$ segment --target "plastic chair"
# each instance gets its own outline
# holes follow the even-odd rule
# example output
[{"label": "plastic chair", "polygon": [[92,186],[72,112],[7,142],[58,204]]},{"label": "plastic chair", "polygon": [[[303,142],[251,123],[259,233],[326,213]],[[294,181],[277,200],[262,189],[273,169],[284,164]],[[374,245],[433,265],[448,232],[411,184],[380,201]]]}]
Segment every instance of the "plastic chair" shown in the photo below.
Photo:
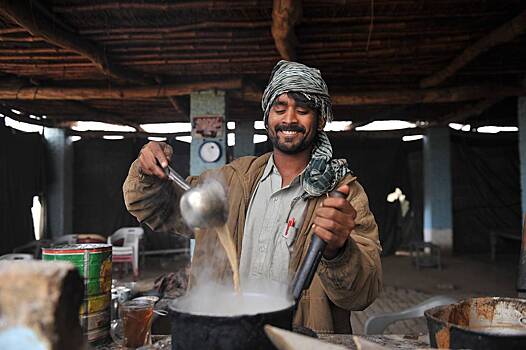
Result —
[{"label": "plastic chair", "polygon": [[423,302],[404,310],[396,312],[382,314],[369,317],[366,321],[364,327],[364,335],[382,334],[387,327],[392,323],[403,320],[421,317],[423,317],[425,311],[434,307],[456,303],[457,300],[448,296],[436,296],[423,301]]},{"label": "plastic chair", "polygon": [[426,268],[429,267],[436,267],[440,270],[442,270],[441,257],[440,247],[437,245],[430,242],[424,242],[421,241],[417,242],[411,242],[409,246],[410,246],[410,255],[418,271],[422,267]]},{"label": "plastic chair", "polygon": [[10,253],[12,254],[7,254],[0,256],[0,260],[34,260],[34,258],[32,254],[14,253]]},{"label": "plastic chair", "polygon": [[60,236],[56,238],[53,239],[52,242],[53,245],[68,244],[75,244],[77,243],[78,235],[74,234],[68,234],[66,235]]},{"label": "plastic chair", "polygon": [[[112,245],[112,263],[130,263],[132,264],[134,280],[136,280],[139,275],[139,241],[142,237],[144,233],[143,227],[125,227],[117,230],[112,235],[108,237],[108,243]],[[114,243],[120,240],[124,240],[122,246],[115,246]]]}]

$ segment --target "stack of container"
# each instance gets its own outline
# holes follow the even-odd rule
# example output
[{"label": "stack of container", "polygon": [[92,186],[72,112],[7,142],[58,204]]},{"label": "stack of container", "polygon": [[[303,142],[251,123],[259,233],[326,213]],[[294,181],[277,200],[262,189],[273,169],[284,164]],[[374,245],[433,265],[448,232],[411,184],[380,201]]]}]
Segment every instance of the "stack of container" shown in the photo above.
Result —
[{"label": "stack of container", "polygon": [[43,248],[43,260],[55,260],[68,261],[74,264],[77,268],[84,282],[84,297],[83,302],[80,308],[80,323],[86,338],[90,344],[95,345],[104,343],[109,340],[110,318],[111,285],[112,259],[112,249],[111,245],[105,244],[72,244],[70,245],[63,245],[50,248]]}]

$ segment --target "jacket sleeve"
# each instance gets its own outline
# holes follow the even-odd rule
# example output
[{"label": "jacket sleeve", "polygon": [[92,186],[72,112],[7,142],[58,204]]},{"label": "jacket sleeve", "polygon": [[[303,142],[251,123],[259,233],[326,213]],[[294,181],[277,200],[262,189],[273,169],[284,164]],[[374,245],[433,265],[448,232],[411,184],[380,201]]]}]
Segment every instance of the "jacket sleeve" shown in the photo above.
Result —
[{"label": "jacket sleeve", "polygon": [[318,271],[322,286],[331,301],[337,306],[347,310],[363,310],[375,300],[381,290],[382,280],[382,271],[380,257],[381,248],[378,233],[378,228],[373,215],[369,208],[367,196],[363,188],[356,180],[349,184],[350,190],[348,199],[357,212],[355,220],[355,226],[342,253],[332,260],[322,259]]},{"label": "jacket sleeve", "polygon": [[[169,181],[164,181],[154,176],[142,174],[139,169],[139,160],[137,159],[132,163],[127,177],[123,185],[123,193],[126,207],[131,214],[136,217],[139,222],[147,224],[153,231],[170,232],[175,233],[187,237],[192,237],[193,233],[182,221],[179,209],[179,201],[181,193],[175,184]],[[186,179],[191,185],[197,183],[198,179],[194,177]]]}]

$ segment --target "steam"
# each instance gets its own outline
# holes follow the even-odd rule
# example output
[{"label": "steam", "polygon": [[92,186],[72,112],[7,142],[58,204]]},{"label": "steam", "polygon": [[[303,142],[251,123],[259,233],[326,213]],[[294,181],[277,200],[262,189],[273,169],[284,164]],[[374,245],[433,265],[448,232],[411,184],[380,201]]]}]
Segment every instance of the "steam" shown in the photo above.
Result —
[{"label": "steam", "polygon": [[[231,235],[226,226],[208,229],[201,234],[219,235],[218,240],[204,239],[199,246],[200,254],[206,255],[206,262],[197,266],[192,266],[192,274],[194,278],[192,282],[192,288],[188,290],[186,295],[175,300],[171,307],[178,311],[193,314],[213,316],[224,316],[251,315],[286,309],[293,303],[289,293],[288,285],[270,281],[244,279],[241,293],[235,293],[233,281],[233,270],[239,270],[236,247]],[[226,208],[227,198],[223,179],[213,175],[207,177],[203,183],[199,185],[198,189],[215,200],[225,204],[222,208]],[[226,265],[232,267],[227,269],[224,280],[217,280],[217,269]],[[236,276],[235,281],[240,279]],[[201,227],[206,227],[205,223]],[[227,216],[226,211],[223,215]]]},{"label": "steam", "polygon": [[293,302],[288,296],[286,285],[279,284],[271,282],[259,283],[259,285],[248,288],[244,288],[241,294],[234,293],[231,287],[214,282],[208,281],[193,288],[184,296],[174,301],[173,307],[178,311],[197,315],[214,316],[228,316],[251,315],[276,311],[285,309],[291,306]]}]

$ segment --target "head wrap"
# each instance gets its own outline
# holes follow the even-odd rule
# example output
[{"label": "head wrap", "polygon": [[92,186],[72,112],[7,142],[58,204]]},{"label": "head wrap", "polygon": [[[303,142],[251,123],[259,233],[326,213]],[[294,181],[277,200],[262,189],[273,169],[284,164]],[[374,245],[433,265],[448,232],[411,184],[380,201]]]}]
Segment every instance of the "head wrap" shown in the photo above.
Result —
[{"label": "head wrap", "polygon": [[[277,63],[272,72],[269,83],[262,96],[262,108],[264,112],[264,123],[267,127],[269,113],[275,99],[284,93],[291,92],[301,93],[309,100],[314,101],[316,107],[320,112],[319,117],[329,123],[333,118],[331,101],[327,86],[318,69],[312,68],[299,63],[282,60]],[[316,197],[332,191],[344,176],[350,172],[345,159],[332,159],[332,147],[325,131],[317,131],[311,158],[302,178],[302,186],[305,192],[304,197]]]},{"label": "head wrap", "polygon": [[319,70],[299,63],[280,60],[275,66],[271,74],[269,83],[264,92],[262,98],[262,108],[264,112],[264,122],[266,127],[268,120],[268,116],[273,103],[276,98],[284,93],[291,92],[297,92],[302,94],[309,100],[314,101],[316,107],[320,112],[320,117],[326,122],[330,122],[333,118],[331,101],[326,83],[323,79]]}]

